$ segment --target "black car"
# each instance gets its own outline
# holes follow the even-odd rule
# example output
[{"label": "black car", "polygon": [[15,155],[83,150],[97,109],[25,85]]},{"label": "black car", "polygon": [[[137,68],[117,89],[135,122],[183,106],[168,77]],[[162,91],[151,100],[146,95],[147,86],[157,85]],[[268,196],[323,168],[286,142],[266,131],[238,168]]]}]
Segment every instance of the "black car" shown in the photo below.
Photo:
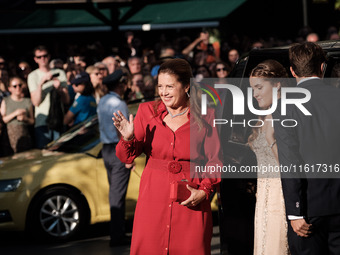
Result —
[{"label": "black car", "polygon": [[[247,176],[247,178],[223,178],[219,190],[220,196],[219,215],[221,246],[221,254],[236,255],[247,255],[253,254],[254,226],[254,222],[256,185],[256,173],[255,176]],[[257,165],[256,156],[247,144],[248,138],[251,133],[251,128],[246,126],[238,125],[231,127],[227,125],[222,125],[219,129],[224,158],[224,165],[232,165],[238,168],[247,165]],[[256,65],[265,60],[272,59],[279,61],[286,68],[289,74],[289,63],[288,52],[289,46],[264,49],[254,49],[241,57],[229,76],[231,78],[239,78],[237,86],[246,94],[246,91],[249,86],[249,76],[250,72]],[[333,77],[340,77],[340,41],[324,41],[318,43],[324,50],[327,56],[327,60],[323,71],[324,78]],[[234,116],[232,112],[232,103],[233,99],[230,92],[225,94],[225,98],[222,111],[216,111],[217,118],[232,119],[236,122],[241,118],[249,120],[258,118],[248,111],[243,116]],[[336,83],[331,85],[338,87],[337,79],[331,79]]]}]

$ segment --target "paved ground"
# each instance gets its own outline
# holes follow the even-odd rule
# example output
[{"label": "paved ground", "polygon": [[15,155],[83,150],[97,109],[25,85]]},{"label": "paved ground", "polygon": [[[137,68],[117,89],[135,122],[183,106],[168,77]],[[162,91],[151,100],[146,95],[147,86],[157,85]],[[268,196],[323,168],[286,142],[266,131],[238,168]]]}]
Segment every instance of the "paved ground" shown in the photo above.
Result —
[{"label": "paved ground", "polygon": [[[128,246],[115,247],[113,248],[109,247],[108,224],[100,224],[102,225],[93,226],[85,237],[78,240],[62,244],[40,244],[34,243],[26,239],[26,237],[21,233],[8,233],[0,232],[0,248],[1,254],[12,255],[85,255],[129,255],[130,250]],[[212,244],[212,255],[220,254],[220,249],[219,230],[218,226],[214,226]]]}]

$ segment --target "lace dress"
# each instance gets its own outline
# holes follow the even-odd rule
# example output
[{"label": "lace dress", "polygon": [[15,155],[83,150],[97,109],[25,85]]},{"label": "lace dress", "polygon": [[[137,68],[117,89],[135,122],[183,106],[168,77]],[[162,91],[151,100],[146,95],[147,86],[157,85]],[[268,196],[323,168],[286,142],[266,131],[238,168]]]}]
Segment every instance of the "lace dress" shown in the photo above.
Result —
[{"label": "lace dress", "polygon": [[265,133],[260,133],[254,141],[252,146],[257,158],[259,169],[262,169],[262,173],[258,173],[256,201],[255,218],[255,226],[254,255],[285,255],[290,254],[289,251],[287,236],[287,224],[285,212],[285,208],[280,177],[280,172],[271,173],[263,171],[266,167],[271,169],[275,168],[278,169],[278,164],[272,151],[265,137]]}]

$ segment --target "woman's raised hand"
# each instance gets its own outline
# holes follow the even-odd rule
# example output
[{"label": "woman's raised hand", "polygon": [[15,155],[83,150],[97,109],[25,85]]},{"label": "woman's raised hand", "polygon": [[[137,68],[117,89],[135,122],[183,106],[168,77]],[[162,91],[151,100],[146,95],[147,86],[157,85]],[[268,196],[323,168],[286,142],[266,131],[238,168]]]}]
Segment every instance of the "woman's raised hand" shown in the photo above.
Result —
[{"label": "woman's raised hand", "polygon": [[113,123],[117,129],[121,134],[124,140],[128,141],[133,139],[134,135],[134,129],[133,116],[131,113],[128,121],[125,117],[121,112],[121,111],[116,112],[112,114],[115,116],[111,119],[115,122]]}]

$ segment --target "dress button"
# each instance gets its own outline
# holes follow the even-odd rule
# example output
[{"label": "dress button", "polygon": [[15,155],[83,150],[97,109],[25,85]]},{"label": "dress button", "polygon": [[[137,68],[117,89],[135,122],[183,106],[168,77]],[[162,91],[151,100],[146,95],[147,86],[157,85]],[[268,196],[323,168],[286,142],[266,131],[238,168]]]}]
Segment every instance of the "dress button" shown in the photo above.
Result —
[{"label": "dress button", "polygon": [[165,248],[165,250],[168,250],[168,248]]},{"label": "dress button", "polygon": [[169,228],[169,225],[167,225],[167,228]]},{"label": "dress button", "polygon": [[173,143],[170,144],[173,145]]},{"label": "dress button", "polygon": [[171,207],[171,204],[169,204],[169,207]]}]

